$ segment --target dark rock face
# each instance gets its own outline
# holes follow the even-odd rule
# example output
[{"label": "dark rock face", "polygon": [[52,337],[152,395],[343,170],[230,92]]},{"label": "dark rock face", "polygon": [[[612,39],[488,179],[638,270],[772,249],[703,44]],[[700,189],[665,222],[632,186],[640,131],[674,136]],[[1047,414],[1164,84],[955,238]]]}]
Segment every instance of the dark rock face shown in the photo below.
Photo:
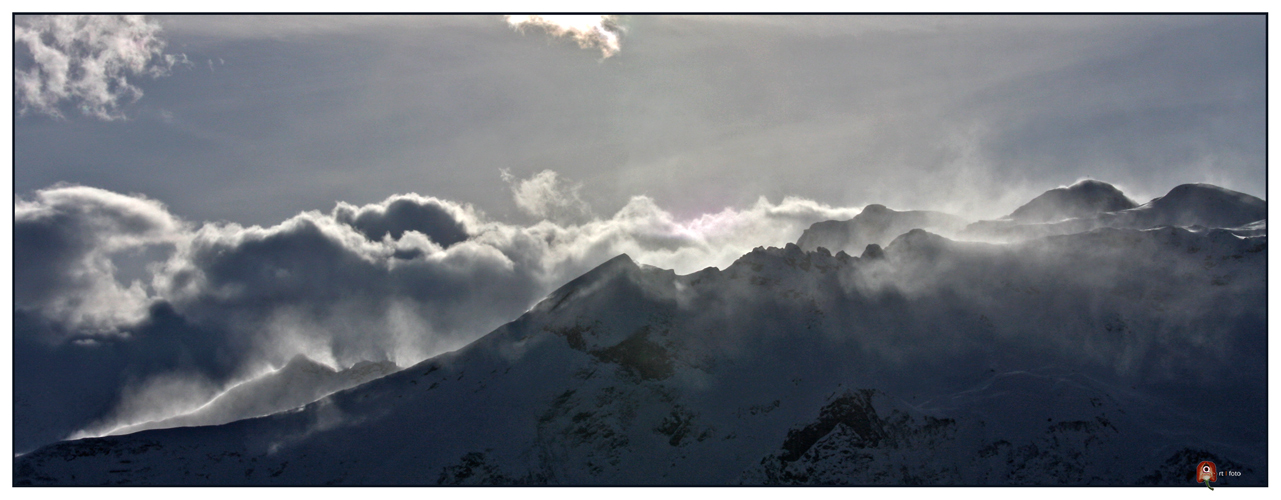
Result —
[{"label": "dark rock face", "polygon": [[[904,423],[912,418],[886,420],[878,416],[872,401],[875,390],[864,390],[847,392],[821,409],[817,420],[800,428],[790,430],[782,445],[783,453],[779,459],[784,462],[795,462],[821,439],[829,435],[839,425],[845,426],[858,441],[859,447],[876,447],[884,443],[895,445],[908,428]],[[930,428],[954,424],[952,420],[942,420],[926,417],[927,421],[925,426]]]},{"label": "dark rock face", "polygon": [[655,380],[669,378],[673,372],[673,361],[666,347],[650,339],[650,327],[645,325],[617,344],[603,348],[589,348],[583,334],[591,335],[591,328],[584,326],[573,327],[549,330],[558,335],[564,337],[571,348],[589,353],[598,360],[616,364],[630,374],[646,380]]},{"label": "dark rock face", "polygon": [[[910,471],[902,463],[890,464],[885,453],[895,454],[913,450],[917,453],[929,453],[943,442],[955,439],[957,421],[947,418],[937,418],[897,407],[887,395],[870,388],[843,392],[821,408],[817,419],[788,431],[779,451],[761,460],[760,466],[745,472],[744,481],[775,485],[922,484],[954,483],[958,479],[954,471]],[[868,476],[867,472],[882,468],[887,469]],[[882,407],[884,414],[878,414],[877,404]],[[910,468],[920,469],[919,464]]]},{"label": "dark rock face", "polygon": [[868,244],[860,258],[863,259],[880,259],[884,258],[884,251],[878,244]]}]

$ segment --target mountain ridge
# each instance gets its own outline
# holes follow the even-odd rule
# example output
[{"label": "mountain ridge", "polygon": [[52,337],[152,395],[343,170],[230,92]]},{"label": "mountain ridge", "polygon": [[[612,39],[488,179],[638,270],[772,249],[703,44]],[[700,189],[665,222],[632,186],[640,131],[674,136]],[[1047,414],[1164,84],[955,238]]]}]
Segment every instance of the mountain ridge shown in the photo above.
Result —
[{"label": "mountain ridge", "polygon": [[1147,229],[1165,226],[1237,227],[1267,219],[1267,201],[1246,194],[1207,184],[1182,184],[1173,188],[1165,195],[1138,206],[1122,210],[1095,213],[1091,215],[1047,222],[1023,222],[1011,219],[1003,219],[974,222],[958,233],[960,238],[998,241],[1018,241],[1047,236],[1078,233],[1104,227],[1139,229]]},{"label": "mountain ridge", "polygon": [[870,244],[886,245],[896,236],[913,228],[921,228],[950,233],[960,230],[965,226],[966,221],[954,215],[932,211],[896,211],[879,204],[873,204],[865,207],[863,211],[851,219],[844,221],[836,221],[832,220],[815,223],[805,230],[797,241],[797,245],[807,251],[814,251],[821,246],[833,253],[843,251],[850,254],[859,254]]},{"label": "mountain ridge", "polygon": [[1068,186],[1048,190],[1002,218],[1027,223],[1051,222],[1059,220],[1083,217],[1105,212],[1113,212],[1132,208],[1139,206],[1114,186],[1105,182],[1089,179],[1085,179]]},{"label": "mountain ridge", "polygon": [[709,268],[685,275],[638,263],[622,253],[560,287],[519,317],[460,349],[287,411],[220,425],[163,429],[58,443],[15,458],[14,485],[233,485],[536,485],[843,485],[1188,485],[1190,467],[1207,458],[1244,473],[1219,485],[1267,485],[1266,408],[1267,338],[1266,219],[1237,224],[1259,205],[1230,191],[1192,185],[1137,207],[1093,217],[1131,217],[1139,225],[1186,212],[1221,226],[1098,227],[996,243],[957,240],[914,227],[881,244],[868,243],[858,257],[821,247],[756,247],[723,269]]},{"label": "mountain ridge", "polygon": [[[1259,415],[1252,405],[1264,396],[1246,387],[1267,358],[1252,347],[1266,335],[1266,311],[1256,266],[1266,263],[1266,235],[1243,236],[1224,230],[1103,228],[1007,246],[954,241],[919,229],[897,237],[877,259],[800,249],[799,245],[754,249],[723,270],[711,268],[686,275],[640,266],[622,255],[560,288],[525,314],[468,346],[291,411],[219,426],[159,430],[51,445],[15,460],[15,484],[952,484],[1185,484],[1176,474],[1184,462],[1211,454],[1250,473],[1223,484],[1266,484],[1266,454],[1251,446],[1254,416],[1230,425],[1215,415]],[[1221,405],[1223,409],[1181,421],[1193,401]],[[1179,367],[1188,375],[1169,382],[1155,359]],[[1219,346],[1198,345],[1192,331],[1217,333]],[[1213,424],[1220,430],[1214,440],[1198,438],[1195,429]],[[1026,398],[1065,393],[1029,408]],[[1236,380],[1236,394],[1218,387]]]}]

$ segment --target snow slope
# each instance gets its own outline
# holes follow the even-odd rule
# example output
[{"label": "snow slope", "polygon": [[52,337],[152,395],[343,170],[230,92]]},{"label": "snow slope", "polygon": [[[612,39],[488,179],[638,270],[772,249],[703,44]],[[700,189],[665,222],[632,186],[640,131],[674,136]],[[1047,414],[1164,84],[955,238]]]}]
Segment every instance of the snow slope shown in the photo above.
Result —
[{"label": "snow slope", "polygon": [[108,434],[126,434],[151,429],[222,424],[242,419],[268,415],[306,405],[332,393],[393,373],[399,369],[393,362],[362,362],[343,370],[337,370],[313,361],[305,356],[298,355],[280,369],[232,387],[193,412],[162,420],[134,424],[113,430]]},{"label": "snow slope", "polygon": [[1208,227],[1231,227],[1245,224],[1267,218],[1267,202],[1255,197],[1209,184],[1184,184],[1174,188],[1167,194],[1131,210],[1122,211],[1104,219],[1113,227],[1154,227],[1162,225],[1186,226],[1197,225]]},{"label": "snow slope", "polygon": [[1222,478],[1216,486],[1267,485],[1266,412],[1266,228],[1265,224],[1235,230],[1167,227],[1148,230],[1106,228],[1003,245],[954,241],[922,230],[910,231],[862,258],[789,246],[754,250],[723,270],[711,268],[684,276],[617,257],[560,288],[521,317],[466,347],[294,410],[217,426],[165,429],[54,444],[14,459],[15,485],[188,485],[707,484],[1189,485],[1194,464],[1207,459],[1242,476]]}]

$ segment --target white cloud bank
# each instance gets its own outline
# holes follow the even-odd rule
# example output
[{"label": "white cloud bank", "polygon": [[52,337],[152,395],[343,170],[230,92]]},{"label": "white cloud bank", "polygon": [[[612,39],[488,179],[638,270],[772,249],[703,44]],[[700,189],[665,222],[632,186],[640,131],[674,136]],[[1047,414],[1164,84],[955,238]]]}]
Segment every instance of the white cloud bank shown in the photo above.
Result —
[{"label": "white cloud bank", "polygon": [[[579,195],[583,185],[561,179],[555,171],[543,171],[525,180],[504,172],[518,206],[539,220],[527,226],[492,220],[470,205],[416,194],[395,195],[379,203],[357,206],[341,202],[329,213],[304,212],[270,228],[219,222],[197,225],[182,221],[155,200],[83,186],[53,186],[15,203],[15,241],[19,263],[17,307],[36,311],[80,334],[126,330],[156,301],[170,302],[181,313],[199,321],[236,322],[250,330],[269,330],[291,318],[313,318],[305,311],[329,312],[356,307],[362,316],[403,317],[395,323],[420,325],[416,332],[402,332],[401,336],[437,337],[430,344],[419,345],[407,359],[396,355],[398,342],[389,340],[376,349],[358,349],[357,357],[379,356],[375,350],[399,362],[413,362],[479,335],[511,319],[555,287],[623,252],[638,261],[688,274],[709,266],[725,267],[756,246],[780,246],[793,241],[814,221],[852,218],[860,209],[834,207],[790,196],[775,204],[762,197],[749,208],[729,208],[683,221],[644,196],[635,196],[612,217],[597,216]],[[116,259],[161,244],[170,251],[146,267],[150,282],[119,283]],[[357,361],[328,353],[318,358],[344,365]],[[403,319],[406,304],[419,317],[410,323]],[[389,329],[392,323],[382,320],[361,327]],[[354,341],[376,337],[352,333]],[[279,352],[287,359],[298,352]],[[333,326],[305,325],[323,330]],[[332,337],[320,343],[332,347]]]},{"label": "white cloud bank", "polygon": [[16,56],[14,81],[16,104],[20,113],[33,112],[63,118],[62,105],[69,103],[85,115],[107,120],[124,119],[121,106],[135,101],[142,96],[142,90],[130,81],[130,77],[141,76],[157,77],[167,75],[175,63],[186,61],[186,57],[163,54],[165,43],[159,36],[162,26],[139,15],[52,15],[19,19],[14,25],[14,35]]},{"label": "white cloud bank", "polygon": [[598,48],[604,58],[608,58],[620,52],[620,39],[623,29],[617,22],[616,16],[606,15],[509,15],[506,20],[511,27],[522,30],[527,27],[538,27],[556,37],[569,37],[575,40],[581,48]]}]

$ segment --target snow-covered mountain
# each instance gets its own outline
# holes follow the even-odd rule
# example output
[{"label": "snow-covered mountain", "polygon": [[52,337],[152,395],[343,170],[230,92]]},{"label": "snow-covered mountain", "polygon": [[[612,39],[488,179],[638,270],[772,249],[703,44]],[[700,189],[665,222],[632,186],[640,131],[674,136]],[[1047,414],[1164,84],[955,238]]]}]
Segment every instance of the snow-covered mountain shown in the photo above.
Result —
[{"label": "snow-covered mountain", "polygon": [[338,370],[316,362],[303,355],[298,355],[280,369],[231,387],[203,406],[192,412],[162,420],[134,424],[112,430],[109,434],[127,434],[144,430],[222,424],[242,419],[266,415],[299,407],[340,390],[350,388],[397,371],[398,367],[392,362],[361,362],[347,369]]},{"label": "snow-covered mountain", "polygon": [[869,244],[884,246],[898,236],[910,230],[919,228],[946,235],[952,234],[964,228],[968,222],[957,216],[935,211],[896,211],[879,204],[865,206],[862,212],[849,220],[843,221],[832,220],[815,223],[803,232],[797,243],[804,251],[814,251],[822,247],[833,253],[845,252],[852,255],[860,255]]},{"label": "snow-covered mountain", "polygon": [[1124,195],[1120,190],[1108,183],[1086,179],[1069,186],[1052,189],[1033,199],[1004,218],[1024,223],[1035,223],[1050,222],[1073,218],[1085,217],[1106,212],[1112,212],[1134,208],[1137,204]]},{"label": "snow-covered mountain", "polygon": [[1196,225],[1207,227],[1234,227],[1267,218],[1267,204],[1264,200],[1242,193],[1207,184],[1185,184],[1176,187],[1164,196],[1155,199],[1135,209],[1122,211],[1105,218],[1112,227],[1128,226],[1133,227],[1153,227],[1163,225],[1185,226]]},{"label": "snow-covered mountain", "polygon": [[[1266,221],[1244,226],[1224,217],[1230,227],[1103,228],[1006,244],[954,241],[918,228],[897,236],[881,252],[867,251],[857,257],[798,247],[757,248],[723,270],[712,268],[682,276],[618,256],[557,290],[525,314],[466,347],[290,411],[216,426],[165,429],[54,444],[14,459],[15,484],[282,485],[367,484],[671,484],[1190,485],[1194,464],[1205,459],[1241,475],[1221,477],[1215,486],[1267,485]],[[1183,209],[1154,201],[1139,208],[1167,215]]]},{"label": "snow-covered mountain", "polygon": [[[1194,226],[1222,228],[1243,226],[1267,218],[1267,202],[1246,194],[1207,184],[1185,184],[1177,186],[1165,195],[1137,207],[1106,211],[1107,207],[1124,206],[1128,200],[1114,187],[1098,181],[1083,181],[1071,187],[1051,190],[1018,209],[1011,215],[999,220],[974,222],[957,235],[962,238],[995,241],[1015,241],[1052,235],[1077,233],[1103,227],[1145,229],[1163,226]],[[1053,216],[1035,217],[1015,217],[1021,213],[1047,213],[1037,201],[1054,198],[1061,205],[1094,207],[1090,210],[1062,211]],[[1094,187],[1089,191],[1071,191],[1087,182]],[[1086,193],[1104,193],[1108,196],[1091,196]]]}]

